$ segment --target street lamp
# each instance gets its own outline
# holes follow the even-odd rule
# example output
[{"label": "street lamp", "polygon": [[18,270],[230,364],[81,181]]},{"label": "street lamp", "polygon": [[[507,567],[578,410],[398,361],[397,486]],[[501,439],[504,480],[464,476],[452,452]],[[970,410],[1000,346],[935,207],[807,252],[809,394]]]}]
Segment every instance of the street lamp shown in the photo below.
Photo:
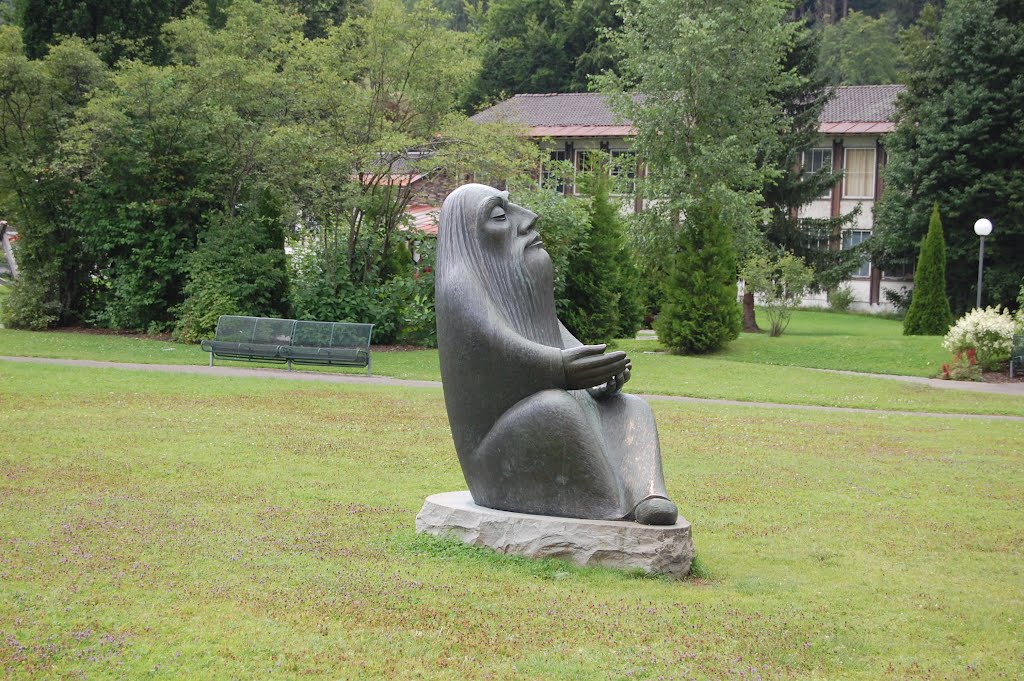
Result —
[{"label": "street lamp", "polygon": [[976,308],[980,309],[981,305],[984,250],[985,237],[991,233],[993,228],[992,222],[986,218],[981,218],[974,223],[974,231],[980,238],[980,243],[978,273],[977,298]]}]

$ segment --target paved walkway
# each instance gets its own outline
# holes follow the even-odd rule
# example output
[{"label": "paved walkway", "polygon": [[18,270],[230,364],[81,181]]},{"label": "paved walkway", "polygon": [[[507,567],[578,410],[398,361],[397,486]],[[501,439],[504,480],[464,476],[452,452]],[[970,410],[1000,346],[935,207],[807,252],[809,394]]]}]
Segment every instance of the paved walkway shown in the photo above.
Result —
[{"label": "paved walkway", "polygon": [[959,381],[919,377],[881,374],[873,374],[841,370],[818,369],[811,370],[855,376],[861,376],[922,384],[930,387],[942,389],[951,389],[1009,395],[1024,396],[1024,382],[994,383],[988,383],[968,381]]},{"label": "paved walkway", "polygon": [[[434,388],[441,388],[441,382],[435,381],[399,379],[388,377],[330,373],[310,371],[290,371],[283,369],[249,368],[224,366],[141,364],[86,360],[0,356],[0,361],[71,366],[214,376],[281,379],[299,381]],[[974,420],[1000,420],[1024,422],[1024,416],[965,414],[884,410],[878,409],[805,405],[677,396],[639,394],[648,401],[668,401],[762,408],[883,415],[888,416],[920,416]],[[855,374],[885,378],[911,378],[869,374]]]}]

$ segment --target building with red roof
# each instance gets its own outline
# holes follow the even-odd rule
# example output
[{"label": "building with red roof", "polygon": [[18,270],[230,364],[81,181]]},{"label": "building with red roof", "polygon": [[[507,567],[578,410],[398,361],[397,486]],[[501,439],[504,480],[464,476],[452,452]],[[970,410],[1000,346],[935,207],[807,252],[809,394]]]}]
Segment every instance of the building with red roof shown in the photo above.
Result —
[{"label": "building with red roof", "polygon": [[[887,161],[883,136],[895,129],[896,98],[906,88],[901,85],[839,86],[821,113],[818,142],[802,154],[801,164],[809,172],[828,166],[844,176],[830,192],[802,209],[801,217],[832,217],[848,213],[860,206],[860,212],[853,224],[843,230],[833,248],[852,248],[870,236],[874,223],[873,208],[883,191],[881,171]],[[577,169],[583,168],[588,151],[601,150],[620,160],[617,165],[639,175],[644,172],[643,164],[632,158],[632,135],[636,132],[630,122],[613,112],[604,95],[593,93],[565,93],[561,94],[520,94],[476,114],[471,120],[482,123],[502,122],[522,128],[538,143],[552,161],[568,161]],[[866,260],[848,283],[854,295],[854,308],[869,311],[889,311],[893,307],[884,300],[884,290],[907,288],[913,284],[910,271],[883,272]],[[827,305],[824,296],[808,296],[804,304]],[[643,210],[641,199],[633,199],[632,210]],[[570,183],[563,190],[570,194],[574,189]],[[542,167],[538,176],[542,182],[546,176]]]}]

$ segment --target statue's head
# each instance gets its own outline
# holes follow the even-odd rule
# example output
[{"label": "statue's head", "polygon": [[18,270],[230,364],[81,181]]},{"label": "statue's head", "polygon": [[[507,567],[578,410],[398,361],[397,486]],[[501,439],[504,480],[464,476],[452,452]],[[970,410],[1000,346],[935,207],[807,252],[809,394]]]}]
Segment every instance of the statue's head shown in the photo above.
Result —
[{"label": "statue's head", "polygon": [[487,293],[511,318],[525,324],[525,318],[541,315],[554,318],[553,297],[553,269],[551,260],[534,226],[538,215],[509,201],[507,193],[481,184],[468,184],[459,187],[449,195],[442,206],[438,236],[437,263],[437,280],[439,287],[457,271],[470,276],[478,282],[479,290]]},{"label": "statue's head", "polygon": [[449,195],[442,206],[438,242],[439,253],[445,251],[464,262],[506,261],[521,267],[539,268],[550,267],[550,259],[534,226],[538,216],[527,209],[508,201],[508,193],[480,184],[468,184],[459,187]]}]

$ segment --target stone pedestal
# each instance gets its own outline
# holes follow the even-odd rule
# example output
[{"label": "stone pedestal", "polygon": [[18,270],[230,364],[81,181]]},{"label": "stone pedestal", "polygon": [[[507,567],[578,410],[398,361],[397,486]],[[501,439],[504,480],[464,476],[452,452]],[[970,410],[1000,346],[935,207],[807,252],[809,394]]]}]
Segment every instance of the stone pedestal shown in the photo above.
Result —
[{"label": "stone pedestal", "polygon": [[627,521],[588,520],[524,514],[495,510],[477,506],[468,491],[435,494],[428,497],[416,520],[416,532],[453,537],[471,545],[486,546],[503,553],[539,558],[560,558],[582,566],[593,565],[624,569],[640,568],[646,572],[682,577],[688,573],[694,554],[690,523],[681,518],[672,526],[649,526]]}]

